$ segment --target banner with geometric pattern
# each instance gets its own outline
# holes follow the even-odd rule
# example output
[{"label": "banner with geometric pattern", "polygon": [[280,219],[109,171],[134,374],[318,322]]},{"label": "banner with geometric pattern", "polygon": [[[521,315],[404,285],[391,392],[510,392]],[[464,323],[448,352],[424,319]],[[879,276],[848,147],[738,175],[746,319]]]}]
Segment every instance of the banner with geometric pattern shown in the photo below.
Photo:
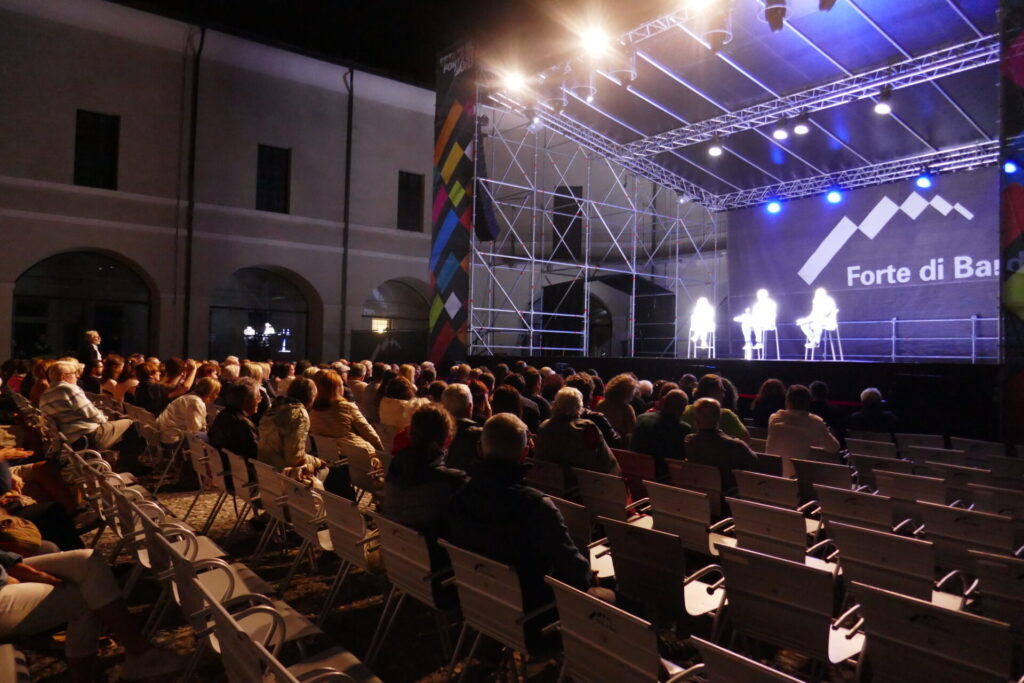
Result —
[{"label": "banner with geometric pattern", "polygon": [[470,237],[473,217],[474,146],[476,91],[476,74],[473,45],[468,43],[441,57],[438,67],[435,126],[433,209],[433,240],[429,267],[431,274],[431,303],[429,315],[430,346],[429,359],[438,364],[464,360],[468,344],[468,330]]}]

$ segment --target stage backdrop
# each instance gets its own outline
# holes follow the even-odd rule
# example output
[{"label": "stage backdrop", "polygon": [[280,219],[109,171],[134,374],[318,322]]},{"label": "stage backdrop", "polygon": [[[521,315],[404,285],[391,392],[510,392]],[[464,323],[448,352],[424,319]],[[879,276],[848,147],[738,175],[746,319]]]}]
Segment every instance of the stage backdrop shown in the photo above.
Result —
[{"label": "stage backdrop", "polygon": [[935,176],[932,188],[919,189],[912,180],[846,192],[839,204],[829,204],[823,196],[783,203],[781,213],[769,214],[763,206],[729,213],[728,222],[729,303],[718,311],[719,330],[727,323],[728,354],[742,356],[742,334],[732,319],[752,304],[757,288],[766,287],[778,304],[778,326],[782,357],[803,358],[803,337],[794,320],[809,313],[813,291],[824,286],[837,302],[843,346],[847,360],[936,360],[996,362],[998,343],[998,176],[995,168]]}]

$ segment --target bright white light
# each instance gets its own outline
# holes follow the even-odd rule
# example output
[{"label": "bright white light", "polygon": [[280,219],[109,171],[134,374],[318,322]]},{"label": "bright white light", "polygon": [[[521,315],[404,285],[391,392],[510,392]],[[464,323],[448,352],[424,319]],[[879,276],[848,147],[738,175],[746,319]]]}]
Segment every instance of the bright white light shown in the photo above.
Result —
[{"label": "bright white light", "polygon": [[931,175],[927,173],[923,173],[916,178],[915,183],[917,187],[923,189],[927,189],[931,188],[933,183]]},{"label": "bright white light", "polygon": [[713,157],[717,157],[721,156],[723,152],[723,148],[717,143],[712,143],[708,149],[708,154]]},{"label": "bright white light", "polygon": [[243,332],[243,336],[247,338],[251,338],[255,336],[256,332],[254,328],[250,325],[249,325],[244,328]]},{"label": "bright white light", "polygon": [[806,135],[810,130],[808,124],[801,121],[795,124],[793,130],[796,135]]},{"label": "bright white light", "polygon": [[696,302],[691,314],[689,335],[690,339],[698,350],[705,350],[709,349],[712,336],[715,330],[715,310],[706,297],[700,297]]},{"label": "bright white light", "polygon": [[717,0],[686,0],[686,7],[691,10],[700,12],[705,10],[716,4]]},{"label": "bright white light", "polygon": [[763,288],[756,291],[756,299],[752,307],[746,308],[743,314],[735,317],[734,321],[740,323],[744,341],[744,358],[750,360],[753,356],[753,350],[763,349],[765,332],[771,330],[776,330],[777,305],[775,301],[770,298],[768,290]]},{"label": "bright white light", "polygon": [[591,104],[594,100],[595,95],[591,93],[586,96],[586,102]]},{"label": "bright white light", "polygon": [[579,36],[581,47],[586,54],[591,57],[599,57],[606,53],[609,47],[609,38],[606,32],[599,27],[594,26],[584,29]]},{"label": "bright white light", "polygon": [[880,100],[874,104],[874,112],[879,115],[887,115],[892,112],[892,108],[887,100]]},{"label": "bright white light", "polygon": [[805,348],[815,348],[821,344],[822,331],[836,331],[838,324],[838,309],[835,301],[824,288],[819,288],[815,291],[812,303],[812,309],[808,316],[796,320],[797,324],[805,334],[806,338]]},{"label": "bright white light", "polygon": [[766,209],[769,213],[774,214],[778,214],[781,210],[781,204],[777,201],[772,201],[767,204]]},{"label": "bright white light", "polygon": [[268,321],[264,326],[263,334],[266,336],[271,336],[277,334],[275,329]]},{"label": "bright white light", "polygon": [[827,193],[826,197],[828,202],[834,204],[839,203],[842,199],[842,195],[840,191],[836,190],[832,190]]},{"label": "bright white light", "polygon": [[776,140],[780,141],[785,140],[789,137],[789,133],[784,126],[780,124],[774,129],[772,133],[772,137]]},{"label": "bright white light", "polygon": [[520,92],[526,88],[526,79],[521,72],[513,71],[505,74],[504,79],[504,83],[505,89],[511,92]]}]

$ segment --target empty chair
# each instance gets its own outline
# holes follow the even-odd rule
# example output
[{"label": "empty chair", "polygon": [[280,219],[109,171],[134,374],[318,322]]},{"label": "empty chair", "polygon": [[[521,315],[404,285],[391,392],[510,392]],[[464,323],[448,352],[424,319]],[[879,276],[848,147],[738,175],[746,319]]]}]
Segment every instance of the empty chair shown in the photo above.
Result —
[{"label": "empty chair", "polygon": [[378,542],[369,529],[366,518],[356,502],[327,492],[322,492],[320,496],[323,504],[324,517],[331,544],[331,551],[335,553],[341,561],[335,577],[324,599],[324,605],[317,622],[321,626],[334,604],[345,580],[354,566],[367,572],[373,571],[367,559],[367,552],[378,547]]},{"label": "empty chair", "polygon": [[799,487],[797,481],[792,479],[745,471],[736,471],[736,475],[739,496],[746,500],[793,509],[799,507]]},{"label": "empty chair", "polygon": [[814,485],[819,484],[848,489],[852,488],[852,470],[845,465],[831,464],[797,459],[792,462],[795,470],[799,489],[799,497],[802,503],[815,500],[816,495]]},{"label": "empty chair", "polygon": [[955,450],[961,450],[972,456],[1007,456],[1007,448],[1004,443],[971,439],[959,437],[951,437],[950,441],[951,447]]},{"label": "empty chair", "polygon": [[569,500],[574,500],[579,497],[577,490],[566,482],[566,470],[564,466],[558,463],[534,459],[528,459],[527,468],[523,478],[524,483],[530,486],[550,495]]},{"label": "empty chair", "polygon": [[795,562],[799,562],[830,571],[834,570],[836,566],[808,554],[808,532],[804,517],[797,511],[745,500],[729,498],[729,503],[731,507],[735,526],[736,546],[782,558]]},{"label": "empty chair", "polygon": [[718,681],[752,683],[798,683],[799,679],[765,665],[755,660],[694,636],[689,639],[699,652],[702,663],[686,670],[680,680],[690,680],[690,676],[698,674],[710,681]]},{"label": "empty chair", "polygon": [[946,488],[945,481],[941,478],[921,476],[903,473],[875,471],[874,476],[876,487],[879,492],[892,498],[895,514],[900,518],[910,518],[920,522],[920,516],[916,501],[924,501],[944,505],[946,501]]},{"label": "empty chair", "polygon": [[762,473],[774,476],[782,476],[783,470],[783,458],[777,455],[758,452],[757,457],[756,471]]},{"label": "empty chair", "polygon": [[568,530],[569,534],[581,555],[589,558],[592,571],[596,572],[598,577],[614,577],[614,567],[606,545],[601,541],[592,542],[593,523],[589,512],[583,505],[552,496],[549,498],[558,509]]},{"label": "empty chair", "polygon": [[971,483],[967,487],[969,492],[968,497],[975,510],[1013,517],[1016,521],[1024,521],[1024,491]]},{"label": "empty chair", "polygon": [[862,430],[849,429],[847,432],[847,438],[851,438],[857,440],[864,440],[880,442],[889,442],[893,441],[893,435],[887,432],[881,432]]},{"label": "empty chair", "polygon": [[[444,611],[435,594],[435,584],[451,571],[447,569],[433,570],[431,562],[431,554],[427,539],[419,532],[394,522],[375,512],[368,513],[379,532],[378,536],[381,552],[388,578],[392,585],[379,621],[365,657],[367,664],[371,665],[382,647],[407,596],[411,597],[442,616]],[[447,626],[441,619],[438,624],[442,644],[447,650],[448,640]]]},{"label": "empty chair", "polygon": [[607,517],[615,520],[632,522],[651,526],[651,521],[649,517],[636,514],[635,509],[646,504],[646,500],[636,501],[627,505],[627,493],[624,482],[619,476],[600,473],[578,468],[571,468],[579,487],[580,498],[594,520],[600,517]]},{"label": "empty chair", "polygon": [[712,525],[712,506],[709,496],[705,493],[669,485],[648,482],[647,486],[651,505],[650,511],[655,529],[677,535],[685,549],[698,553],[717,555],[716,542],[731,544],[735,544],[735,538],[726,536],[721,532],[724,527],[731,524],[731,520],[724,520]]},{"label": "empty chair", "polygon": [[901,457],[917,464],[922,465],[928,461],[960,465],[968,465],[968,459],[965,451],[952,450],[941,448],[918,446],[910,445],[912,446],[901,446],[900,452]]},{"label": "empty chair", "polygon": [[877,488],[874,476],[875,470],[886,472],[895,472],[910,474],[914,474],[914,465],[911,461],[890,458],[856,454],[850,454],[849,459],[850,463],[855,469],[858,483],[873,489]]},{"label": "empty chair", "polygon": [[817,502],[821,510],[821,514],[826,526],[834,521],[886,532],[892,531],[894,522],[892,500],[887,496],[815,484],[814,488]]},{"label": "empty chair", "polygon": [[805,455],[800,459],[829,464],[843,464],[842,456],[837,452],[833,453],[819,447],[811,447]]},{"label": "empty chair", "polygon": [[890,440],[884,441],[879,441],[861,440],[847,437],[846,442],[847,449],[851,454],[868,455],[878,457],[897,458],[899,453],[896,444]]},{"label": "empty chair", "polygon": [[722,513],[721,505],[723,492],[721,472],[715,467],[677,460],[666,460],[671,483],[676,486],[706,494],[710,504],[713,518],[718,519]]},{"label": "empty chair", "polygon": [[1019,635],[1024,635],[1024,559],[975,550],[968,551],[975,562],[972,574],[977,579],[980,596],[977,604],[984,616],[1006,622],[1012,625]]},{"label": "empty chair", "polygon": [[660,626],[666,626],[687,616],[697,617],[716,612],[712,632],[717,632],[718,613],[724,601],[724,591],[714,583],[721,575],[721,569],[715,565],[706,566],[688,576],[683,545],[677,535],[602,518],[601,522],[606,530],[615,568],[616,586],[618,593],[644,605],[645,615]]},{"label": "empty chair", "polygon": [[934,546],[930,541],[830,521],[827,528],[835,540],[843,580],[847,587],[854,581],[894,591],[952,609],[962,609],[965,597],[942,590],[952,583],[962,593],[966,587],[966,581],[957,573],[947,574],[940,583],[935,581],[936,559]]},{"label": "empty chair", "polygon": [[864,635],[854,633],[833,618],[835,599],[835,576],[830,572],[814,567],[742,548],[721,547],[720,557],[728,600],[728,614],[735,631],[743,636],[802,653],[820,662],[837,664],[857,655],[863,647]]},{"label": "empty chair", "polygon": [[647,493],[643,481],[655,481],[659,478],[656,474],[655,461],[652,455],[621,449],[611,449],[613,455],[619,464],[623,478],[633,500],[638,500],[646,497]]},{"label": "empty chair", "polygon": [[972,484],[991,485],[994,481],[989,470],[944,463],[926,462],[920,473],[942,478],[946,485],[948,503],[960,502],[969,503],[971,492],[968,486]]},{"label": "empty chair", "polygon": [[[895,438],[897,445],[904,457],[907,457],[905,450],[910,447],[918,447],[938,449],[945,449],[945,436],[934,434],[896,433]],[[886,439],[870,439],[875,440],[883,441]],[[868,438],[858,436],[854,438]]]},{"label": "empty chair", "polygon": [[[482,638],[486,636],[509,650],[524,655],[518,660],[511,658],[513,667],[520,665],[525,679],[526,661],[534,638],[539,636],[540,628],[554,620],[555,616],[551,607],[526,614],[524,610],[518,573],[513,567],[457,547],[442,540],[440,544],[447,550],[450,557],[464,622],[448,671],[453,671],[470,628],[477,633],[466,658],[466,669],[470,666]],[[520,672],[514,670],[517,680]]]},{"label": "empty chair", "polygon": [[[568,677],[575,681],[586,681],[614,683],[648,683],[659,680],[661,671],[665,670],[671,675],[678,675],[683,670],[659,656],[657,634],[652,624],[612,605],[548,576],[546,581],[553,590],[559,616],[559,628],[562,639],[564,658],[559,680]],[[668,680],[680,680],[674,677]]]},{"label": "empty chair", "polygon": [[1024,489],[1024,457],[1011,457],[990,455],[983,458],[982,465],[991,470],[999,486],[1021,489]]},{"label": "empty chair", "polygon": [[965,612],[949,610],[918,599],[858,583],[853,586],[854,596],[860,605],[867,642],[865,660],[872,673],[872,681],[899,683],[911,680],[944,683],[982,682],[1005,683],[1011,678],[1012,642],[1009,625]]},{"label": "empty chair", "polygon": [[935,544],[939,566],[971,572],[975,562],[968,552],[973,549],[1000,554],[1013,555],[1015,551],[1013,519],[1009,517],[926,502],[919,502],[920,516],[924,524],[925,538]]}]

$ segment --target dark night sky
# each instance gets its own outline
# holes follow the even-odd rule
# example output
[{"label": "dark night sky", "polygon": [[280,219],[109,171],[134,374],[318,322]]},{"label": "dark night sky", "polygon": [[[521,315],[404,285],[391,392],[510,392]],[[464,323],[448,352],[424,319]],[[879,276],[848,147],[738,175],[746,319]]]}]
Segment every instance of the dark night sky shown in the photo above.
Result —
[{"label": "dark night sky", "polygon": [[536,71],[560,59],[572,34],[564,21],[592,15],[600,16],[611,34],[672,10],[679,0],[618,0],[503,0],[373,0],[358,2],[351,0],[112,0],[116,2],[338,62],[349,64],[427,87],[433,87],[436,54],[462,39],[471,38],[503,61],[529,61],[527,71]]}]

